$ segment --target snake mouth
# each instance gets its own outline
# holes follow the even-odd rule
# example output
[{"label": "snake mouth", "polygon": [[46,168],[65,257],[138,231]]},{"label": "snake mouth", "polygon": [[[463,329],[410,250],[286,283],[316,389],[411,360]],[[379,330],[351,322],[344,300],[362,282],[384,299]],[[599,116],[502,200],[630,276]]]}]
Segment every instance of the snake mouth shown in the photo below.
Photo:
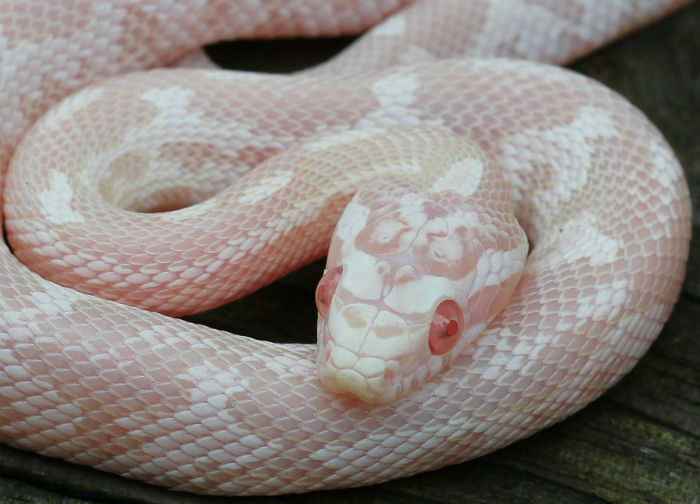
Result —
[{"label": "snake mouth", "polygon": [[335,308],[326,320],[322,320],[317,367],[320,378],[325,387],[332,392],[351,395],[365,402],[375,404],[388,402],[402,395],[403,383],[406,373],[410,374],[415,367],[417,356],[425,353],[421,340],[410,328],[405,319],[396,314],[370,303],[356,302]]},{"label": "snake mouth", "polygon": [[343,347],[331,345],[326,358],[318,365],[319,377],[326,388],[332,392],[340,394],[350,395],[370,404],[381,404],[389,402],[396,398],[400,387],[394,380],[398,366],[398,362],[393,360],[386,361],[375,357],[359,357]]}]

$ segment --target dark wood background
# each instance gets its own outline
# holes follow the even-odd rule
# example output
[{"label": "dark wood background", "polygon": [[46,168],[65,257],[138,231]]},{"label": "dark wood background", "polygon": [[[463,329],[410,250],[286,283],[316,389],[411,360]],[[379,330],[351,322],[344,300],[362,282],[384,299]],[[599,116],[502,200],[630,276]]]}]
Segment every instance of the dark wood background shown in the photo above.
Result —
[{"label": "dark wood background", "polygon": [[[621,93],[645,112],[671,142],[686,172],[693,202],[693,238],[685,285],[676,309],[655,344],[626,378],[584,410],[555,426],[507,448],[474,461],[372,487],[261,499],[202,497],[180,494],[0,445],[0,503],[239,503],[243,502],[334,503],[515,503],[530,502],[603,503],[700,503],[700,241],[700,69],[700,3],[696,3],[576,63],[571,68],[599,80]],[[316,263],[243,300],[191,319],[246,334],[263,334],[283,316],[297,329],[290,337],[295,341],[312,341],[315,337],[314,287],[323,266]],[[314,41],[241,42],[209,48],[213,57],[237,68],[288,71],[321,61],[350,43],[351,38]]]}]

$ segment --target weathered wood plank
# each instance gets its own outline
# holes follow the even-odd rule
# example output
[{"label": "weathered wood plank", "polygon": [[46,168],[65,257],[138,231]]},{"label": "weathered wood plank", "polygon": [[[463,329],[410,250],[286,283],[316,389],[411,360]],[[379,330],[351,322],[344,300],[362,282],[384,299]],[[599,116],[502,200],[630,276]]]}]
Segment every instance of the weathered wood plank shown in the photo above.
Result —
[{"label": "weathered wood plank", "polygon": [[[700,204],[700,4],[696,3],[667,19],[645,29],[575,64],[573,68],[604,82],[639,106],[665,134],[685,167],[693,199],[695,216],[691,259],[681,300],[660,337],[632,372],[604,396],[564,422],[494,454],[467,463],[373,487],[268,499],[262,501],[298,503],[471,502],[477,503],[560,502],[575,503],[626,502],[691,503],[700,501],[700,332],[697,327],[700,313]],[[82,467],[0,446],[0,503],[30,502],[78,504],[104,502],[196,503],[247,502],[251,499],[219,499],[178,494]],[[295,342],[314,340],[315,314],[311,294],[322,267],[317,263],[242,301],[196,318],[230,330],[263,335],[276,326],[275,317],[286,317]],[[255,61],[272,60],[265,69],[285,69],[278,55],[289,50],[278,42],[229,47]],[[348,42],[342,39],[321,43],[291,42],[308,64],[331,54]]]}]

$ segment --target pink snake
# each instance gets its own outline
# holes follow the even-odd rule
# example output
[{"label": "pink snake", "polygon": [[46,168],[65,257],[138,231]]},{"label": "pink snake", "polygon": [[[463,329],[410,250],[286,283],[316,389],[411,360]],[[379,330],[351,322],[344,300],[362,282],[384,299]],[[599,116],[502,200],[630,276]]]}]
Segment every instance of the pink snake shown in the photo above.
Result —
[{"label": "pink snake", "polygon": [[[344,144],[367,153],[391,150],[371,133],[345,133],[355,128],[389,127],[389,137],[419,126],[419,139],[447,129],[474,142],[503,170],[517,218],[527,233],[530,249],[520,281],[503,311],[437,375],[398,400],[375,406],[325,389],[316,371],[316,346],[281,345],[233,335],[79,293],[38,277],[3,247],[0,262],[0,440],[14,446],[185,491],[215,494],[269,494],[370,484],[474,458],[529,435],[577,411],[611,386],[634,365],[662,328],[676,300],[684,275],[690,231],[690,206],[683,172],[665,141],[643,115],[615,93],[567,70],[518,60],[464,58],[496,55],[563,63],[684,3],[680,1],[595,2],[517,1],[466,2],[442,0],[418,2],[380,24],[332,62],[293,77],[183,69],[157,70],[118,77],[84,90],[44,112],[72,92],[109,76],[174,62],[208,41],[231,38],[358,33],[379,21],[408,1],[210,1],[186,8],[177,2],[0,1],[1,163],[5,183],[3,211],[14,253],[60,284],[76,279],[79,290],[100,289],[107,298],[176,315],[210,307],[251,291],[324,254],[343,205],[366,180],[343,168],[357,156],[340,149]],[[219,218],[220,206],[230,196],[252,208]],[[132,211],[163,210],[204,201],[179,211],[145,214]],[[82,229],[92,222],[113,222],[116,235],[106,234],[103,224]],[[330,161],[310,155],[314,145],[333,157]],[[204,226],[193,213],[214,215]],[[288,166],[300,167],[292,183]],[[164,283],[180,289],[162,294]],[[99,196],[111,203],[93,206]],[[150,171],[161,164],[166,174]]]}]

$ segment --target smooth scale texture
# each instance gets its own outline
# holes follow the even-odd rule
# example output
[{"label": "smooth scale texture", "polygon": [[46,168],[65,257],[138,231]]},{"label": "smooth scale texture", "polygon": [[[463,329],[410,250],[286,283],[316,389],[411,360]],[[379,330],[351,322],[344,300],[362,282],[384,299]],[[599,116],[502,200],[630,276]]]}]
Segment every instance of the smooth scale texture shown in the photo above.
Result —
[{"label": "smooth scale texture", "polygon": [[[94,166],[97,178],[77,181],[126,208],[163,209],[211,196],[255,164],[303,140],[366,126],[407,125],[437,126],[470,136],[504,171],[518,217],[532,245],[523,276],[507,307],[447,370],[399,402],[374,407],[327,392],[315,375],[315,346],[271,344],[224,333],[78,293],[40,278],[18,262],[5,246],[0,252],[0,439],[15,446],[182,490],[220,494],[284,493],[372,483],[480,456],[554,423],[592,401],[630,369],[660,331],[679,293],[688,248],[690,210],[684,176],[666,143],[644,116],[612,91],[571,72],[524,61],[484,60],[435,61],[445,57],[507,55],[562,63],[684,2],[657,0],[594,2],[424,1],[383,22],[340,57],[305,74],[289,77],[183,70],[161,70],[113,79],[67,99],[27,132],[42,113],[72,91],[111,75],[172,62],[215,38],[353,33],[363,30],[408,1],[237,1],[128,3],[38,0],[0,3],[0,129],[0,167],[13,170],[3,192],[6,226],[31,241],[48,271],[55,262],[75,263],[78,272],[111,273],[139,292],[158,282],[141,250],[125,251],[138,259],[125,263],[118,249],[83,249],[79,237],[73,246],[53,227],[92,217],[83,206],[92,196],[70,193],[61,167],[83,164]],[[235,276],[233,287],[207,277],[202,295],[173,296],[164,312],[190,311],[191,297],[207,302],[219,291],[243,293],[323,254],[339,208],[319,201],[298,206],[300,238],[276,242],[271,230],[280,221],[266,210],[237,227],[248,230],[253,220],[263,222],[255,243],[243,240],[237,247],[281,252],[277,260],[259,258]],[[165,164],[171,171],[142,185],[115,189],[96,183],[107,165],[119,172]],[[64,188],[61,199],[45,198],[43,215],[50,224],[31,224],[23,208],[26,186]],[[278,173],[264,182],[251,175],[243,200],[287,198],[285,177]],[[189,262],[171,271],[184,285],[201,277],[217,260],[182,250]],[[323,160],[308,165],[308,190],[325,194],[336,181],[322,177]],[[191,209],[145,217],[167,230]],[[197,244],[201,229],[188,236],[172,230],[177,243]],[[127,227],[142,217],[124,210],[122,222]],[[172,181],[187,173],[174,200]],[[34,254],[18,245],[17,256]]]},{"label": "smooth scale texture", "polygon": [[[376,166],[377,176],[359,190],[345,208],[333,232],[326,267],[332,279],[319,309],[317,366],[320,379],[329,390],[353,395],[369,403],[390,403],[423,386],[425,382],[447,367],[506,305],[521,276],[528,249],[527,236],[513,214],[508,185],[501,172],[468,137],[434,128],[380,128],[323,137],[305,145],[313,150],[342,148],[349,161],[342,171],[361,174],[363,166]],[[451,338],[439,318],[447,315],[453,323]]]}]

